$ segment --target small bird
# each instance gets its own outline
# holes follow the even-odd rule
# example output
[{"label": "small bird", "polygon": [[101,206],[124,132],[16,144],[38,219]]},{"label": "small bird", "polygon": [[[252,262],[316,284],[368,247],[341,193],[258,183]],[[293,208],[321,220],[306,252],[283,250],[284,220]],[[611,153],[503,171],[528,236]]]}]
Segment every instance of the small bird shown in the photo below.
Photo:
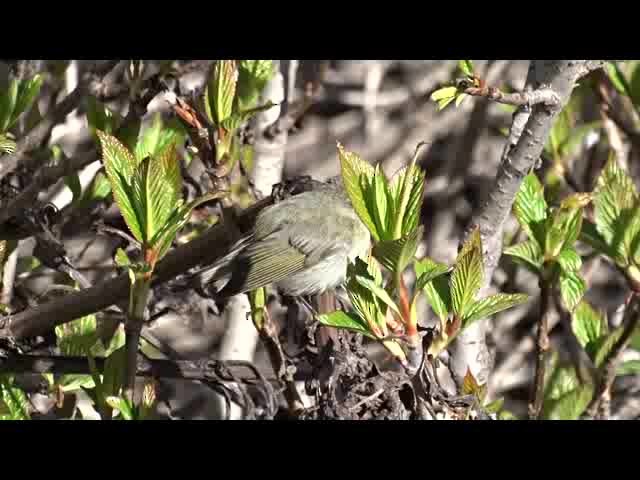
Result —
[{"label": "small bird", "polygon": [[273,284],[284,296],[299,297],[317,295],[336,288],[345,282],[348,264],[358,257],[366,260],[371,244],[370,233],[353,208],[342,182],[341,175],[324,182],[315,182],[311,189],[277,202],[258,213],[253,229],[234,244],[226,255],[193,274],[204,291],[217,298],[225,298]]}]

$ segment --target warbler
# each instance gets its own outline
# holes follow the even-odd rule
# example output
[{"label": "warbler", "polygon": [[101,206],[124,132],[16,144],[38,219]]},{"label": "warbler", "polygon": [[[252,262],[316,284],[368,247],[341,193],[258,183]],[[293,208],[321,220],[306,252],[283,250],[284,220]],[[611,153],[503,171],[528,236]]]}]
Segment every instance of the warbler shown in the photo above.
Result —
[{"label": "warbler", "polygon": [[232,245],[227,254],[194,274],[202,289],[214,297],[225,298],[273,284],[284,295],[295,297],[313,296],[336,288],[345,282],[348,264],[358,257],[366,260],[371,244],[371,237],[368,229],[356,213],[344,188],[341,176],[336,176],[325,182],[314,181],[311,189],[291,196],[264,209],[258,214],[253,229]]}]

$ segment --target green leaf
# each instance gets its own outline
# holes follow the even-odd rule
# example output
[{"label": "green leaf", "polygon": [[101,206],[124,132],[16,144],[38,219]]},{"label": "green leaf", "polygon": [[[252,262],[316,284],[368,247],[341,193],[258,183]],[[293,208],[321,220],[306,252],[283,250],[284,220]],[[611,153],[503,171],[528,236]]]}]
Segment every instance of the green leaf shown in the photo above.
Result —
[{"label": "green leaf", "polygon": [[380,286],[377,281],[373,277],[361,275],[356,275],[355,278],[358,283],[368,290],[379,299],[385,303],[390,308],[400,315],[399,309],[394,301],[385,289]]},{"label": "green leaf", "polygon": [[463,324],[462,328],[466,328],[469,325],[478,320],[489,317],[505,310],[524,303],[529,300],[529,296],[525,294],[512,294],[498,293],[480,300],[470,306],[466,315],[463,319]]},{"label": "green leaf", "polygon": [[572,314],[572,329],[581,346],[588,352],[598,340],[607,334],[607,329],[606,318],[600,313],[595,310],[586,300],[582,300],[578,305]]},{"label": "green leaf", "polygon": [[408,265],[414,257],[419,243],[422,238],[424,228],[421,226],[405,236],[397,240],[392,240],[382,241],[374,245],[372,252],[374,257],[386,268],[392,272],[402,272]]},{"label": "green leaf", "polygon": [[531,240],[527,240],[520,243],[506,248],[503,253],[512,257],[526,266],[531,270],[536,273],[540,272],[542,267],[543,261],[542,253],[540,247],[536,241]]},{"label": "green leaf", "polygon": [[268,82],[272,78],[275,73],[275,67],[272,60],[241,60],[238,64],[238,79],[236,95],[236,111],[242,111],[255,107],[259,98]]},{"label": "green leaf", "polygon": [[228,132],[234,132],[251,118],[260,112],[268,110],[277,105],[271,101],[268,101],[267,103],[250,109],[233,112],[231,115],[223,120],[220,125]]},{"label": "green leaf", "polygon": [[617,163],[614,156],[611,156],[597,180],[594,202],[595,210],[596,229],[604,239],[606,243],[617,255],[618,259],[623,261],[622,268],[627,265],[631,255],[629,234],[625,235],[627,228],[635,229],[634,224],[637,224],[633,220],[640,205],[637,191],[631,178]]},{"label": "green leaf", "polygon": [[471,60],[459,60],[458,63],[458,67],[464,75],[471,77],[474,76],[474,72],[473,63]]},{"label": "green leaf", "polygon": [[565,157],[574,153],[577,148],[581,145],[585,137],[591,132],[601,127],[601,122],[593,122],[585,124],[573,128],[569,131],[568,136],[565,140],[559,147],[559,153],[561,157]]},{"label": "green leaf", "polygon": [[585,282],[580,275],[579,272],[568,272],[564,270],[560,271],[559,279],[560,291],[562,300],[565,307],[569,312],[573,312],[573,311],[582,299],[587,287]]},{"label": "green leaf", "polygon": [[9,420],[31,420],[29,405],[29,401],[25,393],[20,388],[13,386],[13,377],[6,375],[0,375],[0,398],[9,413],[3,416],[3,418]]},{"label": "green leaf", "polygon": [[618,368],[615,374],[619,376],[624,375],[633,375],[640,374],[640,360],[630,360],[622,363]]},{"label": "green leaf", "polygon": [[369,164],[363,160],[356,154],[352,152],[345,151],[341,144],[338,144],[338,150],[341,167],[341,173],[345,189],[357,214],[370,231],[376,242],[381,239],[381,232],[379,232],[373,219],[367,207],[367,200],[369,192],[363,189],[362,184],[364,180],[367,185],[371,183],[375,172],[374,168]]},{"label": "green leaf", "polygon": [[128,256],[125,251],[121,248],[118,248],[116,252],[115,259],[116,264],[120,267],[125,267],[130,266],[131,262]]},{"label": "green leaf", "polygon": [[459,107],[464,100],[469,97],[469,95],[464,93],[462,93],[456,96],[455,105],[457,107]]},{"label": "green leaf", "polygon": [[15,141],[11,139],[4,135],[0,135],[0,152],[8,154],[10,154],[14,153],[17,145]]},{"label": "green leaf", "polygon": [[504,397],[501,397],[490,403],[485,406],[484,408],[487,412],[492,413],[496,413],[496,414],[502,410],[504,403]]},{"label": "green leaf", "polygon": [[435,314],[444,322],[448,317],[449,313],[453,311],[450,287],[449,275],[443,275],[437,277],[425,285],[424,290],[428,302]]},{"label": "green leaf", "polygon": [[574,194],[564,200],[560,208],[556,209],[547,221],[545,251],[546,256],[552,258],[556,258],[561,252],[563,248],[571,247],[575,241],[579,237],[582,224],[582,206],[589,201],[590,196],[582,194]]},{"label": "green leaf", "polygon": [[119,411],[122,416],[124,420],[133,420],[135,417],[135,410],[133,406],[129,404],[128,399],[117,396],[112,395],[105,398],[106,403],[115,410]]},{"label": "green leaf", "polygon": [[640,351],[640,328],[637,328],[635,333],[632,336],[630,344],[630,347],[636,350]]},{"label": "green leaf", "polygon": [[318,320],[321,324],[332,327],[348,329],[362,334],[370,338],[375,339],[376,337],[371,333],[368,325],[359,316],[341,311],[336,311],[328,314],[322,314],[318,316]]},{"label": "green leaf", "polygon": [[607,62],[605,65],[605,70],[617,91],[622,94],[626,94],[627,91],[630,90],[623,73],[619,68],[614,62]]},{"label": "green leaf", "polygon": [[27,80],[22,81],[19,83],[16,101],[11,120],[8,127],[9,129],[17,121],[21,114],[30,110],[36,98],[39,94],[43,81],[43,77],[37,73],[35,76]]},{"label": "green leaf", "polygon": [[514,203],[513,210],[515,216],[521,226],[527,234],[530,240],[537,242],[541,248],[544,244],[544,223],[547,217],[547,204],[544,195],[544,190],[542,185],[534,173],[530,173],[524,179],[519,190]]},{"label": "green leaf", "polygon": [[236,62],[232,60],[219,60],[214,63],[207,85],[205,96],[205,109],[210,121],[217,126],[221,125],[222,121],[229,117],[233,111],[233,106],[238,78],[238,72]]},{"label": "green leaf", "polygon": [[582,265],[582,261],[581,258],[577,252],[574,247],[565,247],[560,253],[556,259],[557,262],[560,266],[565,272],[575,272],[579,271]]},{"label": "green leaf", "polygon": [[453,100],[457,93],[457,88],[454,86],[450,86],[439,89],[432,93],[431,99],[435,101],[439,101],[447,99]]},{"label": "green leaf", "polygon": [[413,263],[417,278],[415,286],[415,291],[422,290],[431,282],[437,278],[449,273],[452,269],[450,266],[437,262],[430,258],[426,257]]},{"label": "green leaf", "polygon": [[4,92],[0,92],[0,133],[4,133],[8,130],[16,104],[18,92],[18,81],[14,79],[10,82],[8,89]]},{"label": "green leaf", "polygon": [[[393,177],[389,185],[389,192],[392,199],[392,212],[389,216],[391,221],[399,216],[403,219],[401,230],[401,235],[405,235],[409,232],[413,231],[419,226],[425,185],[425,174],[423,170],[416,165],[401,168]],[[408,190],[406,203],[402,206],[403,186],[407,184],[408,180]]]},{"label": "green leaf", "polygon": [[593,396],[593,386],[587,385],[580,386],[556,399],[549,401],[544,410],[542,418],[546,420],[578,420],[588,406]]},{"label": "green leaf", "polygon": [[81,198],[82,194],[82,188],[79,177],[77,173],[74,173],[65,177],[64,178],[64,182],[71,191],[72,193],[72,202],[77,202]]},{"label": "green leaf", "polygon": [[619,255],[613,247],[608,244],[606,240],[598,231],[594,223],[585,218],[583,219],[583,223],[580,234],[580,240],[587,244],[596,250],[612,259],[618,263],[622,263],[625,261]]},{"label": "green leaf", "polygon": [[143,225],[141,221],[143,214],[136,202],[135,196],[132,190],[129,182],[133,179],[137,164],[136,159],[127,148],[114,137],[97,130],[97,134],[100,140],[102,146],[103,158],[107,175],[110,181],[112,190],[117,204],[126,223],[134,236],[138,241],[143,242],[144,238],[142,233]]},{"label": "green leaf", "polygon": [[441,100],[438,101],[438,111],[442,111],[447,105],[456,99],[456,96],[452,96],[452,97],[445,98]]},{"label": "green leaf", "polygon": [[596,367],[597,368],[601,368],[604,364],[613,348],[620,338],[624,330],[624,326],[621,325],[608,334],[597,339],[593,346],[593,353],[592,358]]},{"label": "green leaf", "polygon": [[[385,335],[386,330],[386,312],[381,309],[378,294],[383,282],[382,273],[378,265],[375,261],[365,262],[360,258],[356,258],[354,263],[349,264],[347,268],[347,277],[346,288],[354,310],[366,323],[370,331],[375,334]],[[375,293],[370,288],[373,284]],[[363,279],[368,279],[368,282],[363,282]]]},{"label": "green leaf", "polygon": [[55,327],[56,343],[61,355],[70,356],[85,356],[90,351],[95,348],[98,338],[96,330],[96,319],[95,315],[88,315]]},{"label": "green leaf", "polygon": [[162,150],[158,157],[146,157],[139,165],[133,178],[133,191],[139,210],[138,216],[141,220],[140,224],[143,232],[143,242],[149,245],[158,232],[162,230],[167,222],[172,216],[176,209],[180,207],[182,182],[179,163],[174,146]]},{"label": "green leaf", "polygon": [[181,123],[178,123],[175,118],[165,124],[159,112],[155,117],[153,123],[143,131],[136,145],[135,154],[137,161],[140,162],[147,156],[155,157],[160,155],[163,150],[171,147],[175,147],[184,143],[186,137],[186,133]]},{"label": "green leaf", "polygon": [[451,277],[450,286],[453,311],[459,318],[464,318],[468,309],[473,302],[476,294],[482,285],[484,271],[482,253],[482,244],[479,230],[477,227],[466,241],[457,258],[456,263]]},{"label": "green leaf", "polygon": [[560,113],[556,119],[551,130],[547,144],[546,149],[554,158],[558,158],[560,155],[560,146],[567,141],[571,127],[570,116],[570,108],[565,107]]},{"label": "green leaf", "polygon": [[86,113],[88,126],[90,131],[93,135],[97,135],[97,131],[101,131],[112,136],[118,126],[122,121],[122,117],[109,109],[102,103],[92,96],[87,96],[87,109]]}]

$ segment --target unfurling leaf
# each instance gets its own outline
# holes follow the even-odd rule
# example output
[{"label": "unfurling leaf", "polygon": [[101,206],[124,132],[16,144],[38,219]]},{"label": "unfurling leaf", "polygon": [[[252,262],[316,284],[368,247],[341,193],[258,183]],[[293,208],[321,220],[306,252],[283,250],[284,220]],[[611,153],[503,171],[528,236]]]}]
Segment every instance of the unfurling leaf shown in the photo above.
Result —
[{"label": "unfurling leaf", "polygon": [[19,82],[14,78],[10,83],[6,91],[0,93],[0,133],[5,133],[10,127],[17,99]]},{"label": "unfurling leaf", "polygon": [[543,263],[542,252],[537,242],[533,240],[527,240],[507,248],[504,250],[504,254],[513,257],[522,263],[531,270],[536,273],[540,272]]},{"label": "unfurling leaf", "polygon": [[210,121],[216,126],[220,126],[222,122],[232,114],[235,95],[238,78],[238,73],[236,61],[232,60],[217,60],[212,69],[205,93],[205,109]]},{"label": "unfurling leaf", "polygon": [[9,124],[6,129],[11,128],[18,120],[21,114],[30,110],[36,98],[39,94],[43,81],[42,75],[36,74],[35,76],[27,80],[19,81],[17,93],[14,107]]},{"label": "unfurling leaf", "polygon": [[453,100],[455,97],[458,89],[454,86],[449,86],[451,87],[446,87],[439,89],[432,93],[431,99],[435,101],[439,101],[449,99]]},{"label": "unfurling leaf", "polygon": [[562,269],[559,276],[560,291],[562,300],[565,307],[569,312],[573,312],[573,311],[583,298],[587,286],[585,282],[577,271],[568,272]]},{"label": "unfurling leaf", "polygon": [[137,167],[137,162],[133,154],[121,143],[116,138],[101,131],[97,130],[96,132],[100,140],[106,172],[111,184],[111,186],[116,202],[127,225],[136,239],[142,243],[144,239],[143,234],[143,226],[139,217],[143,213],[137,211],[136,208],[134,193],[130,185]]},{"label": "unfurling leaf", "polygon": [[596,312],[590,304],[586,301],[582,300],[575,309],[572,315],[572,330],[583,348],[589,353],[595,343],[607,333],[607,326],[606,317],[599,312]]},{"label": "unfurling leaf", "polygon": [[318,320],[321,324],[332,327],[339,328],[345,328],[364,335],[375,340],[375,336],[371,333],[368,325],[357,315],[340,311],[336,311],[331,313],[319,315]]},{"label": "unfurling leaf", "polygon": [[419,243],[422,238],[423,231],[423,227],[421,226],[398,240],[382,241],[375,244],[372,252],[375,258],[386,268],[393,272],[402,272],[412,260],[416,252]]},{"label": "unfurling leaf", "polygon": [[544,223],[547,217],[547,203],[544,196],[544,190],[542,185],[534,173],[530,173],[523,181],[514,203],[513,211],[519,223],[528,235],[529,239],[538,243],[540,247],[544,246]]},{"label": "unfurling leaf", "polygon": [[341,167],[342,180],[343,180],[345,189],[352,203],[354,209],[360,218],[370,231],[371,234],[376,241],[381,240],[381,232],[379,232],[367,206],[368,202],[369,191],[362,186],[365,185],[371,185],[375,171],[373,166],[363,160],[355,153],[344,150],[341,144],[338,144],[338,151]]},{"label": "unfurling leaf", "polygon": [[[389,183],[390,211],[388,216],[391,220],[401,218],[402,223],[399,231],[388,230],[387,235],[392,235],[391,239],[396,239],[413,231],[417,228],[420,220],[425,184],[425,174],[423,170],[412,162],[410,166],[404,167],[395,173],[393,177]],[[416,150],[415,156],[417,155],[420,147],[420,144]],[[382,170],[379,175],[383,175]]]},{"label": "unfurling leaf", "polygon": [[469,325],[478,320],[489,317],[505,310],[524,303],[529,300],[529,296],[525,294],[512,294],[498,293],[482,299],[476,302],[469,307],[466,315],[463,319],[463,324],[462,328],[466,328]]},{"label": "unfurling leaf", "polygon": [[0,375],[0,408],[4,405],[5,409],[7,413],[2,415],[1,419],[12,420],[31,420],[30,409],[30,403],[24,391],[14,385],[14,377],[7,375]]},{"label": "unfurling leaf", "polygon": [[471,234],[463,246],[457,257],[455,266],[451,277],[450,284],[453,312],[460,318],[464,318],[469,308],[473,302],[476,294],[482,286],[484,271],[482,253],[482,245],[479,228],[476,228]]}]

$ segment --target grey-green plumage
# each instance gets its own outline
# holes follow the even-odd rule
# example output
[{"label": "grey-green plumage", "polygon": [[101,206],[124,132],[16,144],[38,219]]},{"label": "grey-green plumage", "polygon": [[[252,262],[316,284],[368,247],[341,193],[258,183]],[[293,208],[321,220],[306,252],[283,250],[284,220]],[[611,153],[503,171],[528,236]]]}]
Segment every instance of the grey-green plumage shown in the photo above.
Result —
[{"label": "grey-green plumage", "polygon": [[227,297],[272,284],[285,294],[293,296],[314,295],[336,287],[344,282],[348,263],[357,257],[366,258],[370,245],[370,234],[353,209],[339,177],[318,185],[312,190],[290,197],[264,209],[258,216],[253,231],[238,241],[227,255],[199,273],[200,283],[219,297]]}]

